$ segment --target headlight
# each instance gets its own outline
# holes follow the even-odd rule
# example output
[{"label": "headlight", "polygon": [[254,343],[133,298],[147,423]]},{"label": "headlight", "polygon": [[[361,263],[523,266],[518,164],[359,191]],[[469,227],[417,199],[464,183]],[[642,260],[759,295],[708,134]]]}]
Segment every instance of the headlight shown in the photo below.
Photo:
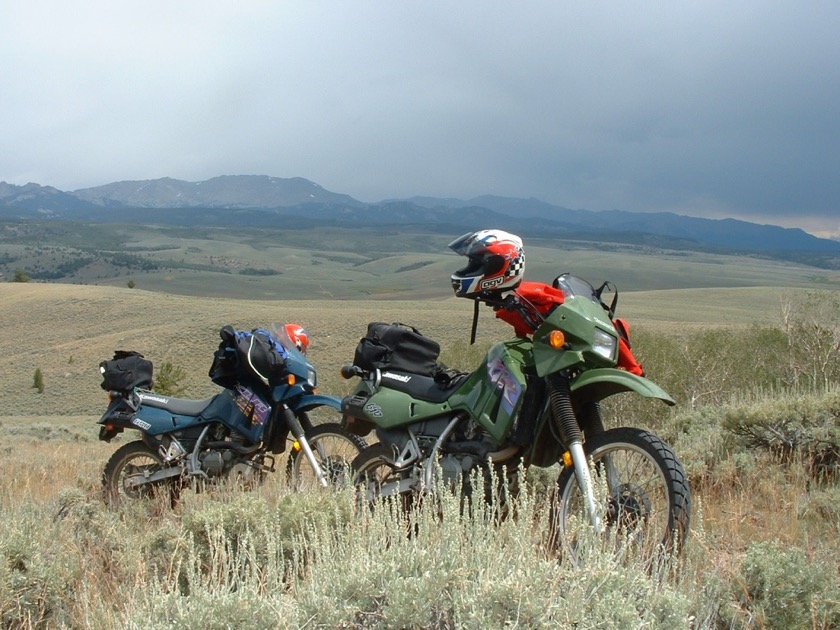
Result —
[{"label": "headlight", "polygon": [[617,338],[600,329],[596,328],[593,337],[593,351],[597,354],[609,360],[615,360],[617,342]]},{"label": "headlight", "polygon": [[307,369],[307,381],[313,388],[316,387],[317,383],[316,371],[313,369]]}]

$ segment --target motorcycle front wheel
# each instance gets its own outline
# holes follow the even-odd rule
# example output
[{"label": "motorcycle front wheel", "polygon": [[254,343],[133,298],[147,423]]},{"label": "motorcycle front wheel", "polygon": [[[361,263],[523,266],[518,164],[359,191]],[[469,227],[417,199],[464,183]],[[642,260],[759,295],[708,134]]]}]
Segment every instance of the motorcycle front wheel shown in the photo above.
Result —
[{"label": "motorcycle front wheel", "polygon": [[106,464],[103,473],[103,498],[109,508],[116,509],[126,501],[164,497],[171,508],[175,507],[180,497],[181,481],[179,476],[167,478],[152,484],[137,485],[131,482],[140,480],[164,468],[163,461],[159,454],[143,442],[139,440],[125,444],[115,451]]},{"label": "motorcycle front wheel", "polygon": [[[688,534],[691,502],[688,481],[682,466],[671,448],[651,432],[633,428],[615,428],[587,439],[584,445],[592,474],[596,500],[600,506],[605,540],[617,550],[646,558],[655,558],[663,551],[667,553],[679,552]],[[573,466],[562,470],[557,483],[556,494],[552,503],[551,534],[554,544],[562,546],[574,555],[582,534],[581,527],[590,527],[591,520]]]},{"label": "motorcycle front wheel", "polygon": [[[316,426],[306,433],[306,438],[315,457],[330,486],[339,487],[346,485],[349,478],[351,463],[367,445],[361,437],[351,434],[340,425],[335,423],[327,423]],[[287,478],[295,490],[301,490],[319,486],[315,473],[301,448],[296,445],[291,451],[287,463]]]}]

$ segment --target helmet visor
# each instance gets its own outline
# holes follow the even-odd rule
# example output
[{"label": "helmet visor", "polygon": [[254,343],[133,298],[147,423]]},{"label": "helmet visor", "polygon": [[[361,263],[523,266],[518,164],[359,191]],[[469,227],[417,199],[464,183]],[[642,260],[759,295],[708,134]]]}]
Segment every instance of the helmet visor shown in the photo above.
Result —
[{"label": "helmet visor", "polygon": [[476,233],[474,232],[469,232],[456,239],[447,246],[456,253],[460,255],[468,256],[471,252],[470,251],[472,246],[475,241]]}]

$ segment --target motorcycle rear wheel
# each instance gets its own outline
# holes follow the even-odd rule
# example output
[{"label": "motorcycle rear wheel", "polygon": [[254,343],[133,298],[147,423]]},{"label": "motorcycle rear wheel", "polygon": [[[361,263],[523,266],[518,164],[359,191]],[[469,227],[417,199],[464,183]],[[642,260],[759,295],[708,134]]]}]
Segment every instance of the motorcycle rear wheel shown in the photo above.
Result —
[{"label": "motorcycle rear wheel", "polygon": [[[351,434],[338,423],[327,423],[316,426],[306,433],[306,438],[331,488],[345,486],[350,477],[351,462],[366,448],[367,444],[361,437]],[[298,448],[292,448],[287,463],[287,478],[294,489],[302,490],[320,486],[314,472],[302,450]]]},{"label": "motorcycle rear wheel", "polygon": [[398,471],[391,462],[394,456],[393,448],[387,444],[377,443],[368,447],[355,458],[352,463],[352,482],[357,492],[360,504],[374,504],[381,496],[394,496],[402,494],[408,498],[414,492],[404,486],[407,476],[407,471]]},{"label": "motorcycle rear wheel", "polygon": [[113,453],[104,468],[102,480],[104,501],[109,508],[116,509],[127,501],[164,497],[173,509],[179,501],[182,481],[179,476],[167,478],[156,483],[137,486],[132,486],[129,482],[133,477],[152,474],[164,468],[162,457],[142,441],[138,440],[123,445]]},{"label": "motorcycle rear wheel", "polygon": [[[679,552],[688,534],[691,502],[688,481],[683,468],[670,447],[652,433],[636,428],[615,428],[587,439],[584,446],[591,468],[596,496],[602,506],[605,540],[617,550],[647,559],[656,559],[663,551],[669,554]],[[578,485],[575,470],[571,466],[560,473],[552,506],[551,534],[554,544],[559,543],[575,557],[582,527],[590,527],[590,520],[583,495]]]}]

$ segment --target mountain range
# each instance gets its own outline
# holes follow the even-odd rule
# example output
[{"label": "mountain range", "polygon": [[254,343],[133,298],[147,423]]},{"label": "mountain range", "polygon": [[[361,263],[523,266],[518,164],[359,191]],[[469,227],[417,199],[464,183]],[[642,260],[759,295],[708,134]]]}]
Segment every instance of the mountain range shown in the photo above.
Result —
[{"label": "mountain range", "polygon": [[140,181],[123,181],[69,192],[33,183],[20,186],[0,182],[0,218],[7,219],[205,225],[304,228],[316,225],[334,225],[358,227],[391,225],[410,226],[451,233],[494,227],[524,235],[590,241],[604,241],[685,249],[740,252],[772,256],[832,268],[840,268],[840,242],[813,236],[800,229],[758,224],[734,219],[706,219],[663,212],[656,213],[574,210],[533,199],[482,196],[468,200],[428,197],[385,200],[373,203],[361,202],[345,194],[331,192],[308,179],[245,175],[215,177],[206,181],[190,182],[168,178]]}]

